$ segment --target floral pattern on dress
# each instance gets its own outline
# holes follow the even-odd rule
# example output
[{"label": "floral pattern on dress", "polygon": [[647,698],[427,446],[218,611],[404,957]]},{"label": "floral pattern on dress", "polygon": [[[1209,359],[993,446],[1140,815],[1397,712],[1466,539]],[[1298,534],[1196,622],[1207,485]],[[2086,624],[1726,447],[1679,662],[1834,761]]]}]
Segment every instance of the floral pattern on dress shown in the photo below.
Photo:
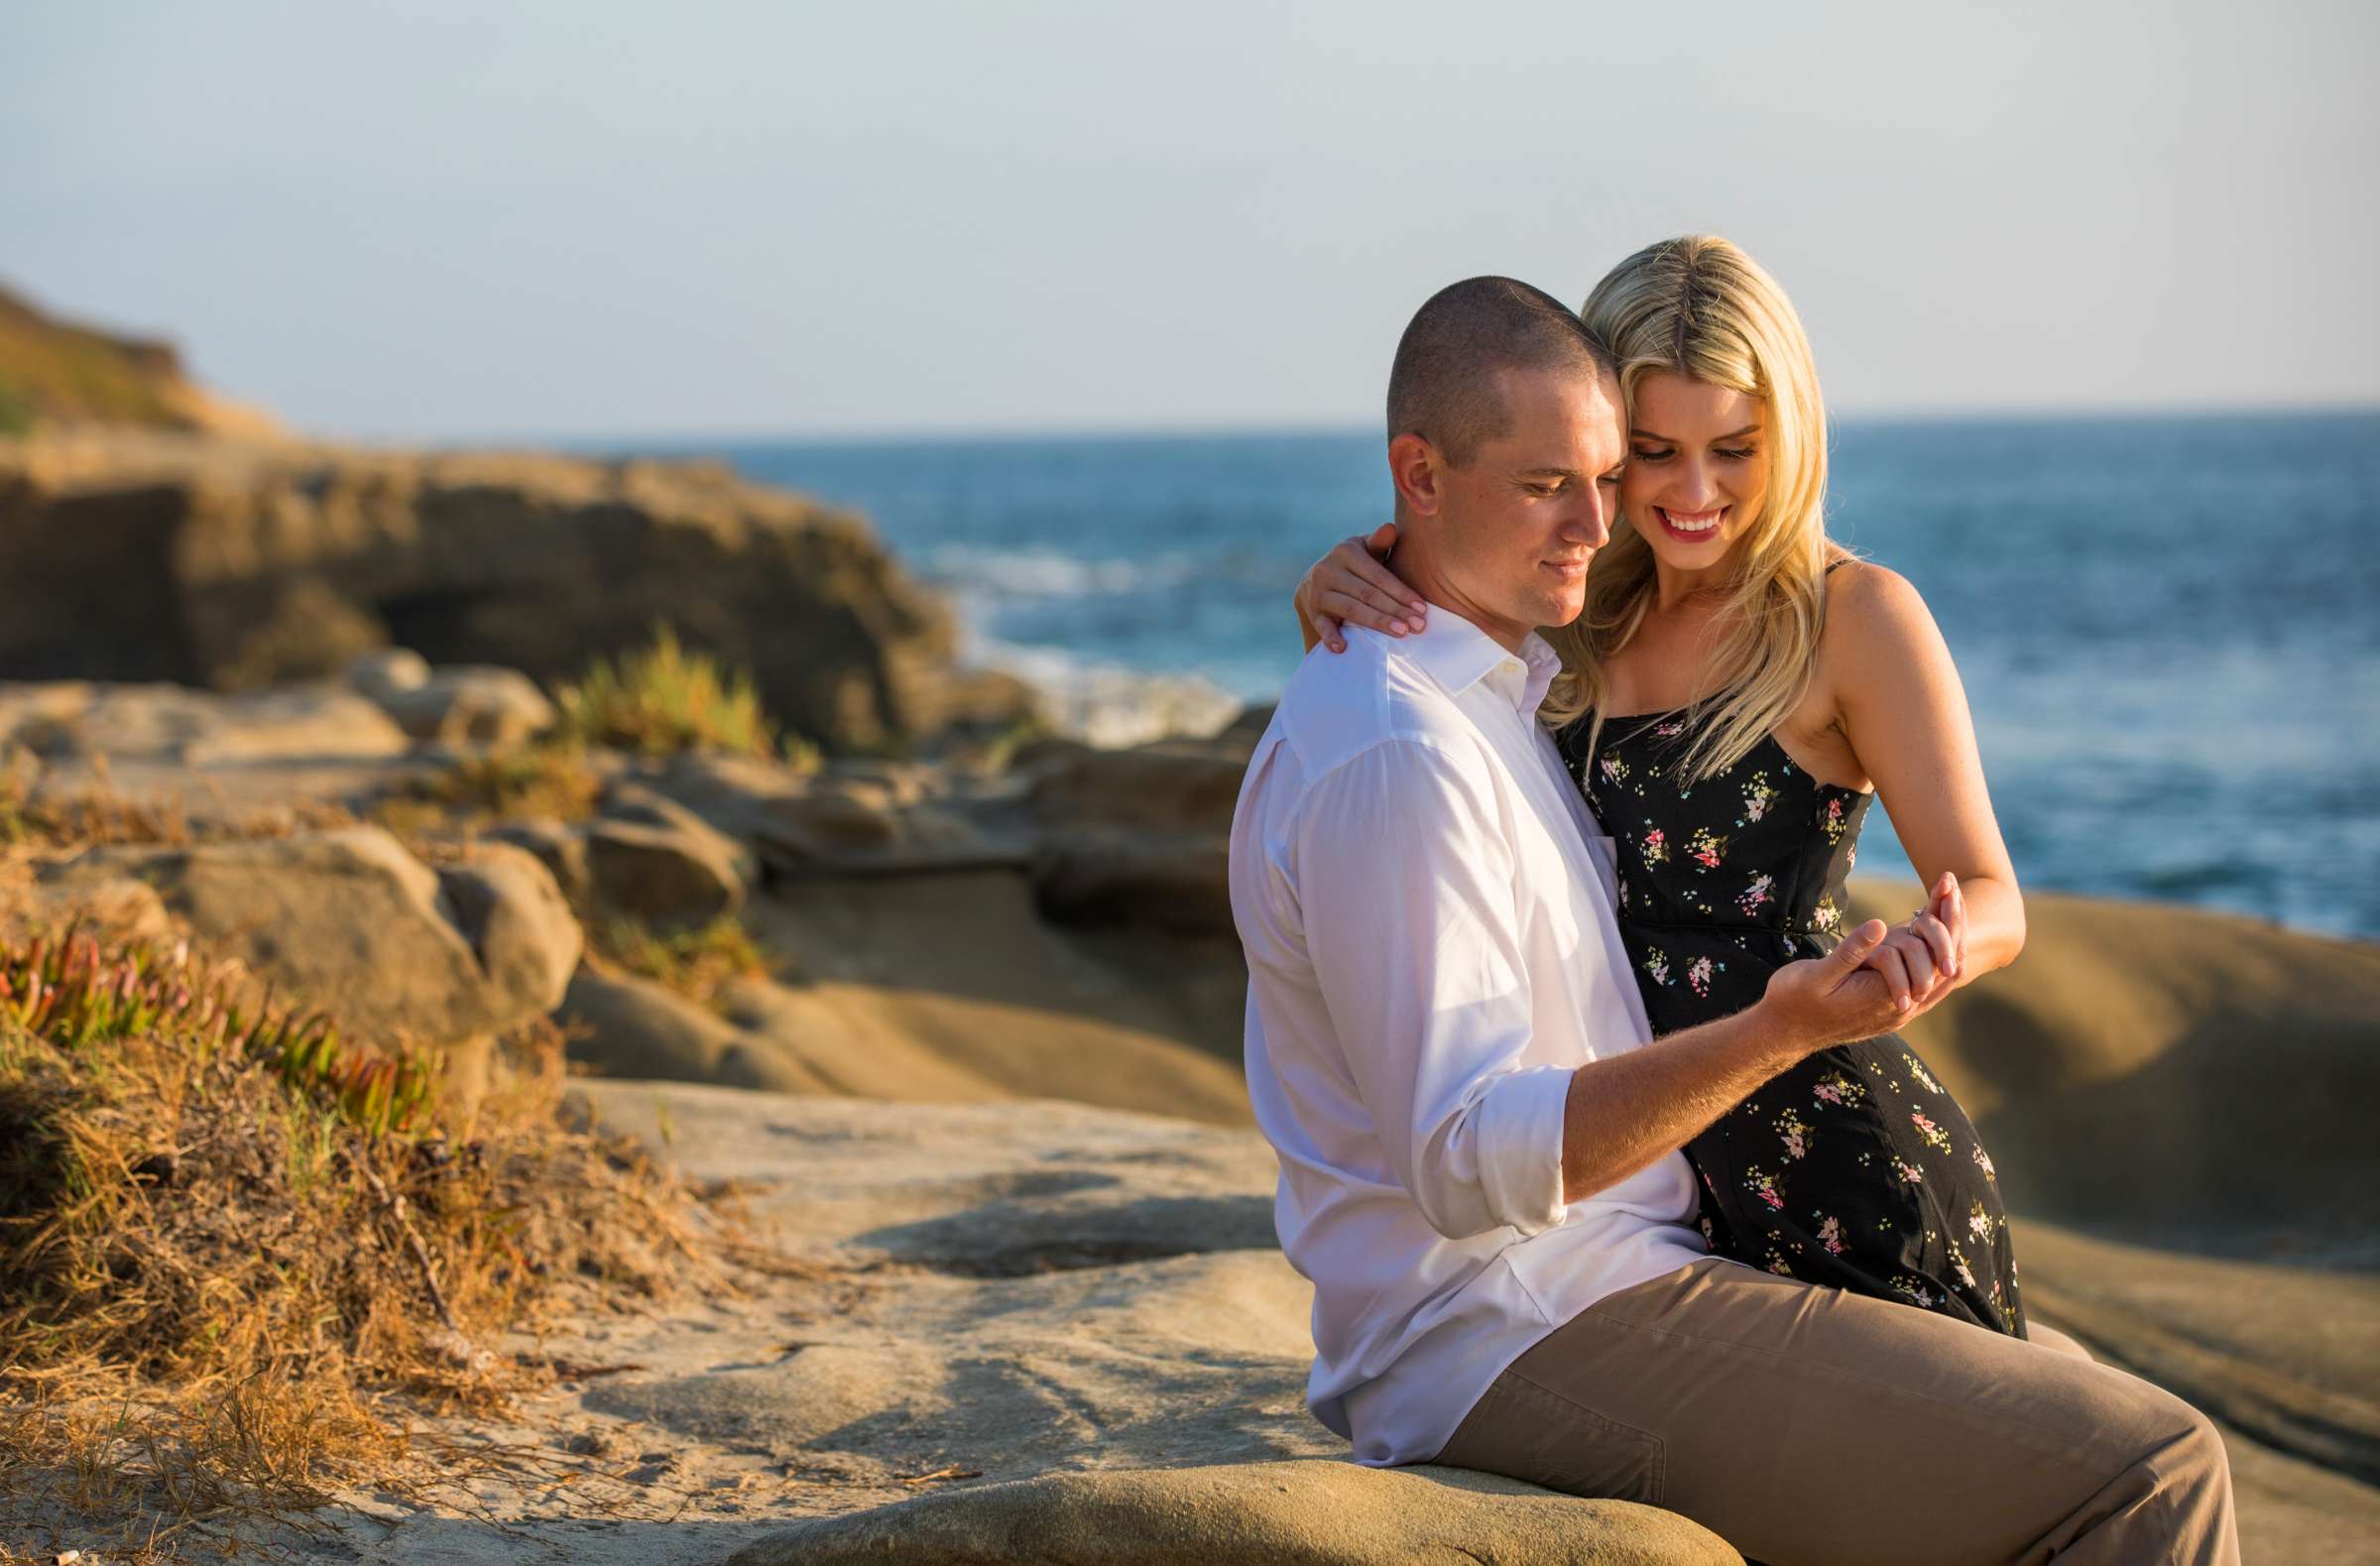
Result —
[{"label": "floral pattern on dress", "polygon": [[1737,825],[1747,825],[1760,821],[1779,797],[1779,790],[1770,783],[1766,772],[1756,773],[1743,789],[1743,817]]},{"label": "floral pattern on dress", "polygon": [[1856,1107],[1866,1099],[1866,1089],[1862,1084],[1839,1070],[1828,1074],[1813,1086],[1812,1093],[1815,1099],[1841,1107]]},{"label": "floral pattern on dress", "polygon": [[[1991,1160],[1956,1098],[1905,1040],[1891,1033],[1811,1053],[1698,1135],[1683,1149],[1703,1194],[1698,1222],[1713,1253],[1809,1281],[1917,1306],[2019,1337],[2025,1333],[2017,1270]],[[1688,785],[1676,772],[1697,727],[1691,713],[1606,721],[1590,750],[1592,718],[1555,736],[1571,775],[1602,821],[1626,823],[1627,850],[1617,856],[1621,936],[1655,1033],[1695,1026],[1756,1003],[1777,966],[1835,949],[1848,923],[1845,881],[1856,861],[1858,829],[1873,796],[1810,778],[1770,736],[1733,764]]]}]

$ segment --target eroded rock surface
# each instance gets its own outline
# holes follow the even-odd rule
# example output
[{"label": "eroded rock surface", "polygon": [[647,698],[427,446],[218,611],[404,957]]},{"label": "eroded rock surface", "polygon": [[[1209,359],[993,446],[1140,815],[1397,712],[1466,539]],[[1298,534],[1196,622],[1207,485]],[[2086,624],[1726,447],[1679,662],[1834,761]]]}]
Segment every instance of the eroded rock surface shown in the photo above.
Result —
[{"label": "eroded rock surface", "polygon": [[735,1552],[729,1566],[1171,1566],[1178,1562],[1262,1562],[1290,1566],[1399,1566],[1419,1562],[1528,1562],[1535,1566],[1740,1566],[1742,1556],[1706,1528],[1673,1513],[1622,1502],[1584,1500],[1484,1474],[1445,1468],[1366,1469],[1350,1463],[1302,1460],[1181,1469],[1068,1473],[933,1496],[863,1513],[803,1523]]},{"label": "eroded rock surface", "polygon": [[471,860],[432,869],[379,828],[357,826],[321,833],[167,847],[98,847],[44,868],[46,880],[64,894],[136,881],[152,889],[167,912],[273,984],[381,1036],[401,1035],[434,1045],[495,1033],[539,1016],[559,1002],[584,940],[549,872],[529,852],[506,845],[484,844]]},{"label": "eroded rock surface", "polygon": [[[590,460],[537,453],[431,453],[129,433],[0,442],[0,578],[10,582],[13,612],[0,622],[0,677],[160,680],[228,689],[336,673],[358,657],[398,644],[440,663],[497,663],[546,683],[580,676],[591,657],[645,646],[657,619],[672,623],[685,643],[751,671],[769,708],[796,731],[840,748],[873,748],[931,736],[953,722],[1012,723],[1031,709],[1030,691],[1014,678],[957,667],[957,627],[944,600],[909,580],[860,518],[737,478],[721,463]],[[493,695],[477,690],[392,692],[409,728],[500,728],[525,722],[523,702]]]}]

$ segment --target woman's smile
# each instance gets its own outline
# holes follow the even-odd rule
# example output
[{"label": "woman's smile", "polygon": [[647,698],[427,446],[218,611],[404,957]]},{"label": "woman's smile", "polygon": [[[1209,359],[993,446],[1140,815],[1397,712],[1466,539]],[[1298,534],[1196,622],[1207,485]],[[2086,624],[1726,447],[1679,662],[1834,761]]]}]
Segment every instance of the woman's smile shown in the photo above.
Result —
[{"label": "woman's smile", "polygon": [[1657,506],[1652,508],[1666,530],[1682,542],[1695,542],[1717,538],[1730,508],[1725,505],[1710,510],[1690,513]]}]

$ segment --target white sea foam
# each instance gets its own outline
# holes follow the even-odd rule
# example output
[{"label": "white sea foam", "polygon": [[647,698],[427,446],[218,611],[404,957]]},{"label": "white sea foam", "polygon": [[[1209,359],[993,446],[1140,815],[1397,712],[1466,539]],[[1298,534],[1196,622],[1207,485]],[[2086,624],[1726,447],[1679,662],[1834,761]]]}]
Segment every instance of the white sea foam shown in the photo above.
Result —
[{"label": "white sea foam", "polygon": [[1210,737],[1228,725],[1244,705],[1240,698],[1198,675],[1158,674],[1080,660],[1050,649],[1021,647],[977,638],[973,644],[971,662],[1012,673],[1032,684],[1042,695],[1052,721],[1062,733],[1100,747],[1125,747],[1175,736]]},{"label": "white sea foam", "polygon": [[994,549],[971,545],[947,544],[930,550],[919,563],[920,574],[938,586],[961,596],[1001,599],[1071,597],[1174,589],[1215,570],[1215,562],[1185,555],[1170,555],[1138,560],[1090,559],[1046,549]]}]

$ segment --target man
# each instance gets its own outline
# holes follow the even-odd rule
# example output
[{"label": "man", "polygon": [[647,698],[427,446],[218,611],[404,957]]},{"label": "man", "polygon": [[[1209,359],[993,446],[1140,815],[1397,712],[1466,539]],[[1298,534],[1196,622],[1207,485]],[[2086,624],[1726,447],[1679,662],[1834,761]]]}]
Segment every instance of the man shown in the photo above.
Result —
[{"label": "man", "polygon": [[1398,640],[1353,629],[1346,655],[1306,660],[1252,756],[1234,823],[1230,886],[1250,974],[1246,1066],[1256,1119],[1281,1159],[1275,1223],[1289,1260],[1315,1286],[1312,1410],[1369,1465],[1444,1461],[1682,1511],[1767,1562],[2236,1560],[2226,1465],[2216,1432],[2180,1400],[2122,1372],[1932,1313],[1777,1276],[1707,1253],[1684,1143],[1813,1049],[1906,1024],[1879,975],[1858,970],[1885,930],[1872,920],[1827,957],[1786,966],[1747,1012],[1651,1042],[1620,944],[1595,824],[1534,715],[1558,662],[1532,628],[1577,617],[1590,556],[1606,540],[1625,431],[1614,375],[1576,317],[1550,297],[1508,279],[1478,278],[1440,292],[1412,319],[1391,370],[1387,418],[1400,574],[1434,608],[1425,630]]}]

